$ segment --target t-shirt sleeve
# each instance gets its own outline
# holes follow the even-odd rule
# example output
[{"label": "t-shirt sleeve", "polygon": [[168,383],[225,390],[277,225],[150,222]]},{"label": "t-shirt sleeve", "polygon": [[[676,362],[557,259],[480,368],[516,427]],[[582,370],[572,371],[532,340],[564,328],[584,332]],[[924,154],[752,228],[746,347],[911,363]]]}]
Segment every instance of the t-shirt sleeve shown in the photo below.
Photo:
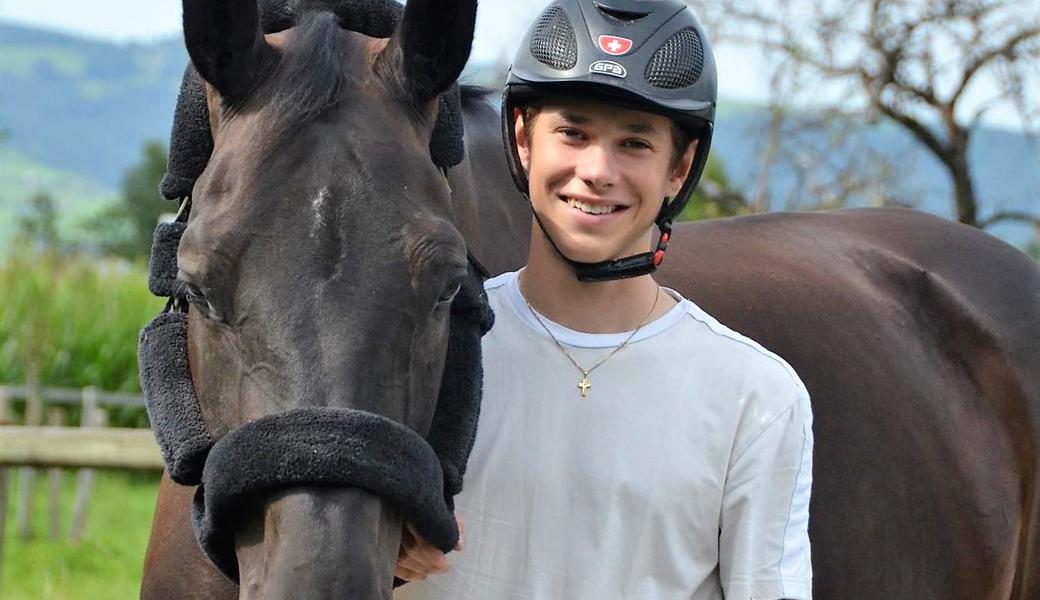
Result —
[{"label": "t-shirt sleeve", "polygon": [[786,409],[752,433],[744,444],[735,448],[723,492],[719,547],[720,577],[726,600],[809,600],[811,596],[811,569],[808,518],[812,470],[812,418],[808,395],[802,386],[797,386]]}]

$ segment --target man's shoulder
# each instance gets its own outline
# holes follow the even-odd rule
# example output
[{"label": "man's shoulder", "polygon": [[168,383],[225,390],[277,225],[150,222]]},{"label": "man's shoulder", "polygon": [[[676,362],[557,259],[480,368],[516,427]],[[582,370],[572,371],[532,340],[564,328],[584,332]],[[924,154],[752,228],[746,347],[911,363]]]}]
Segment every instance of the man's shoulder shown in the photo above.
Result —
[{"label": "man's shoulder", "polygon": [[495,290],[503,290],[510,279],[516,276],[517,272],[515,271],[510,271],[495,276],[488,279],[484,282],[484,290],[490,293]]},{"label": "man's shoulder", "polygon": [[781,356],[751,337],[728,326],[690,300],[686,299],[682,301],[685,309],[684,318],[686,325],[696,331],[702,356],[707,354],[719,362],[720,369],[740,371],[740,378],[747,381],[760,391],[768,391],[771,396],[779,395],[791,398],[808,395],[804,384],[792,366]]}]

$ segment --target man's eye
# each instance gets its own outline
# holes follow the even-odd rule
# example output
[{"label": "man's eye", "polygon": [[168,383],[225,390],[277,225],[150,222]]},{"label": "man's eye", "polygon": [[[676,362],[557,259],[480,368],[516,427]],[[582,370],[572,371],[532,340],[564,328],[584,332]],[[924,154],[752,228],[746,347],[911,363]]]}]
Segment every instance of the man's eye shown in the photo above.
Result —
[{"label": "man's eye", "polygon": [[627,147],[635,149],[652,149],[652,146],[648,143],[644,141],[640,140],[626,140],[623,144]]},{"label": "man's eye", "polygon": [[575,129],[566,128],[562,128],[557,131],[566,137],[575,139],[579,139],[583,136],[581,132]]}]

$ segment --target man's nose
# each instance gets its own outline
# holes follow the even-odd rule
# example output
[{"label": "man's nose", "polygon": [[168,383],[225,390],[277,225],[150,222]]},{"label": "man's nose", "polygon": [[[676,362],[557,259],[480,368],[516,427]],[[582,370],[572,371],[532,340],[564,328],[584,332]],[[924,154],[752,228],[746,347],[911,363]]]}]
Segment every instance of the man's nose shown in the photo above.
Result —
[{"label": "man's nose", "polygon": [[587,146],[580,156],[576,171],[576,175],[588,186],[593,189],[600,190],[613,186],[618,176],[612,149],[602,144],[594,144]]}]

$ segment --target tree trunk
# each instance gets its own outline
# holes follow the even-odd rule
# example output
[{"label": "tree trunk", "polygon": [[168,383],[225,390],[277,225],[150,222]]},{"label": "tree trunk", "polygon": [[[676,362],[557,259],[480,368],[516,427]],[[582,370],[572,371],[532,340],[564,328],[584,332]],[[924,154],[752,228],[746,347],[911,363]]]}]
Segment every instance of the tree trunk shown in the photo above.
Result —
[{"label": "tree trunk", "polygon": [[976,193],[967,158],[966,153],[957,153],[948,165],[953,183],[953,189],[957,212],[957,217],[960,222],[971,226],[978,227],[978,209]]}]

